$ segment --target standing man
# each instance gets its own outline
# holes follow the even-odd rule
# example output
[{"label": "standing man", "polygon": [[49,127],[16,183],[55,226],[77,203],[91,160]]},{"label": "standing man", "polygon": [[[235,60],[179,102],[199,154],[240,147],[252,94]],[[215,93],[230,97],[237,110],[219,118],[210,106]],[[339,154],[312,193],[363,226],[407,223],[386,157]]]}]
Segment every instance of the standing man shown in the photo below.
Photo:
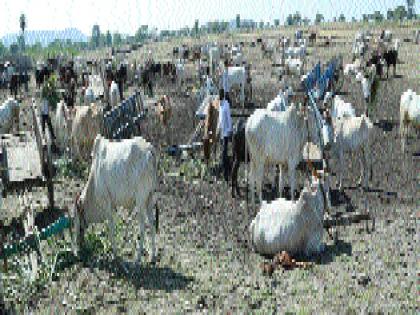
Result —
[{"label": "standing man", "polygon": [[[49,95],[49,83],[47,83],[47,84],[43,89],[42,93],[41,114],[41,120],[42,130],[45,135],[45,125],[47,122],[48,128],[49,130],[53,140],[55,140],[55,137],[51,121],[49,114],[49,99],[48,101]],[[34,104],[35,103],[35,99],[33,98],[32,100]]]},{"label": "standing man", "polygon": [[223,100],[225,95],[229,90],[228,79],[228,68],[229,64],[227,60],[225,60],[224,65],[224,67],[222,75],[222,87],[221,87],[225,94],[223,96]]},{"label": "standing man", "polygon": [[228,158],[228,143],[232,133],[232,123],[229,103],[225,96],[225,92],[224,89],[220,89],[219,94],[220,103],[219,112],[218,125],[217,130],[217,134],[220,133],[223,145],[222,154],[222,166],[224,173],[224,178],[227,183],[229,177],[230,165]]}]

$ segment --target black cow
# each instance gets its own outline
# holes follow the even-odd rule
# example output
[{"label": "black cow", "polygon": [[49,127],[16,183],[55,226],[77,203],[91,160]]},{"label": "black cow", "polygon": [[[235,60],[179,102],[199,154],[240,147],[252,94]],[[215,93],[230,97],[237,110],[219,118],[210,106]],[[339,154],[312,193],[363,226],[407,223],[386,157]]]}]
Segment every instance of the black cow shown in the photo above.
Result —
[{"label": "black cow", "polygon": [[[246,126],[245,120],[242,118],[238,120],[238,121],[234,129],[232,145],[233,157],[233,163],[231,175],[232,197],[235,197],[235,192],[239,193],[237,182],[238,172],[240,164],[245,162],[245,148],[246,144],[245,137],[245,124]],[[249,152],[247,155],[247,161],[249,161]]]},{"label": "black cow", "polygon": [[395,77],[396,73],[396,66],[398,57],[398,53],[396,50],[392,49],[387,51],[386,51],[383,56],[383,57],[385,60],[387,67],[387,77],[388,79],[389,68],[392,64],[393,68],[393,74]]}]

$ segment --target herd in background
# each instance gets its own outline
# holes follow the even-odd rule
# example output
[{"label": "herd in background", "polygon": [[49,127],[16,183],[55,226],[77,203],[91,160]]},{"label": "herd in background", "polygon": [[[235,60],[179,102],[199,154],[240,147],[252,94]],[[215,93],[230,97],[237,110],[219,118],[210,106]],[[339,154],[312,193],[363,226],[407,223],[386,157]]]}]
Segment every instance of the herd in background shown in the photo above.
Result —
[{"label": "herd in background", "polygon": [[[152,262],[156,259],[155,238],[159,219],[157,207],[153,214],[153,207],[156,203],[154,192],[158,189],[157,153],[153,146],[141,137],[113,141],[103,138],[103,114],[105,109],[114,107],[124,100],[125,84],[141,86],[153,96],[153,84],[157,76],[167,77],[181,86],[187,81],[185,70],[187,59],[197,61],[200,80],[203,87],[199,93],[198,104],[204,114],[204,155],[209,159],[216,146],[215,129],[219,109],[214,104],[216,88],[225,84],[229,92],[237,85],[240,91],[239,98],[242,105],[252,94],[245,92],[250,84],[250,65],[246,63],[241,42],[237,45],[220,45],[213,43],[189,50],[186,46],[174,48],[173,55],[180,58],[174,63],[156,63],[150,57],[144,65],[123,63],[114,71],[110,60],[96,63],[97,74],[78,70],[85,61],[78,59],[56,68],[64,95],[56,106],[53,122],[55,127],[57,144],[62,152],[70,147],[75,159],[91,162],[88,180],[70,213],[75,223],[72,232],[79,245],[88,224],[109,220],[113,249],[116,253],[113,213],[120,206],[135,210],[138,215],[140,230],[140,240],[138,248],[138,260],[142,255],[146,215],[152,227]],[[330,158],[338,157],[340,163],[339,188],[342,189],[342,173],[344,169],[344,153],[362,150],[361,170],[367,187],[369,164],[369,150],[373,126],[367,112],[356,117],[354,108],[340,96],[334,94],[332,81],[321,105],[322,117],[310,106],[294,102],[294,90],[286,85],[265,108],[256,109],[247,120],[240,119],[233,134],[232,194],[236,193],[239,164],[248,160],[250,164],[249,180],[252,202],[255,206],[254,188],[261,203],[259,211],[249,227],[250,236],[256,250],[263,254],[274,254],[285,250],[293,254],[300,252],[310,255],[322,251],[323,222],[324,212],[330,206],[328,169],[314,172],[295,202],[296,171],[308,142],[328,144]],[[373,47],[371,33],[361,32],[356,35],[352,51],[353,63],[341,66],[345,76],[353,75],[361,83],[365,101],[369,102],[371,88],[376,76],[382,76],[382,66],[396,66],[400,41],[396,38],[392,44],[392,33],[384,31]],[[303,74],[307,45],[313,43],[316,37],[311,34],[307,40],[300,32],[293,41],[282,36],[276,43],[259,41],[264,55],[275,60],[281,52],[280,67],[284,66],[285,74]],[[420,95],[411,89],[402,94],[400,102],[400,132],[403,149],[408,130],[411,126],[420,128]],[[9,133],[18,128],[20,103],[14,97],[6,100],[0,107],[0,133]],[[271,165],[279,168],[279,198],[269,203],[262,200],[262,186],[265,167]],[[167,127],[170,123],[172,101],[165,94],[155,102],[161,125]],[[38,89],[53,72],[52,62],[46,66],[39,62],[35,75]],[[291,201],[282,197],[286,171],[291,185]],[[77,89],[82,89],[82,106],[75,106]],[[125,178],[124,184],[119,183],[118,178]],[[318,132],[319,121],[323,132]]]}]

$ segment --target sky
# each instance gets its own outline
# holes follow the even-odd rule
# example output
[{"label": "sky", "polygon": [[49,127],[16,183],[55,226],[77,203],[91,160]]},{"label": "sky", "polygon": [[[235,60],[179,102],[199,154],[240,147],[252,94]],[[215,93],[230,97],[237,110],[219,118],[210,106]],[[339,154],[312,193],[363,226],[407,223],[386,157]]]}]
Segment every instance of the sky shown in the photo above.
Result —
[{"label": "sky", "polygon": [[[192,27],[195,19],[199,19],[200,25],[210,20],[222,20],[229,21],[235,18],[236,14],[240,14],[241,18],[267,22],[279,18],[282,24],[288,14],[300,11],[302,15],[313,20],[317,11],[323,14],[326,19],[330,19],[334,16],[344,13],[348,20],[354,16],[359,19],[362,13],[373,13],[376,9],[386,14],[387,9],[406,4],[406,0],[244,0],[118,0],[0,0],[0,38],[6,34],[19,32],[19,17],[22,12],[27,16],[27,30],[59,30],[72,27],[78,28],[86,35],[91,35],[92,25],[98,23],[102,32],[108,30],[125,34],[134,34],[140,25],[145,24],[161,29],[178,29],[187,25]],[[415,0],[415,12],[420,13],[420,1]]]}]

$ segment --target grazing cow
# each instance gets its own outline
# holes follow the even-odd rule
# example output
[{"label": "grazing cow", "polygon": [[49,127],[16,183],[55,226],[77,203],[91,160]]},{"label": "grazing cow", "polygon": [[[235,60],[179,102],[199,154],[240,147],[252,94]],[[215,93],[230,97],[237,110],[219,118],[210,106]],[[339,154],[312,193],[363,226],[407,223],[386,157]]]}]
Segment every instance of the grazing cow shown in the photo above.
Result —
[{"label": "grazing cow", "polygon": [[8,133],[15,127],[18,132],[19,129],[19,116],[20,108],[19,104],[16,100],[12,98],[8,98],[0,107],[0,134]]},{"label": "grazing cow", "polygon": [[312,184],[307,183],[301,193],[297,202],[290,201],[283,198],[279,198],[269,203],[263,201],[257,216],[252,221],[249,228],[250,238],[255,251],[264,255],[273,255],[282,251],[286,251],[292,254],[304,254],[308,256],[322,252],[324,248],[322,243],[324,230],[323,223],[323,218],[326,205],[324,199],[328,189],[324,183],[325,181],[312,175]]},{"label": "grazing cow", "polygon": [[101,133],[103,129],[103,120],[102,111],[97,104],[92,104],[89,106],[82,106],[77,109],[72,125],[71,138],[72,148],[73,154],[76,160],[80,160],[85,161],[89,160],[91,153],[92,148],[96,135]]},{"label": "grazing cow", "polygon": [[400,104],[400,132],[402,148],[402,151],[405,152],[405,144],[409,129],[410,125],[418,129],[420,128],[420,95],[417,94],[410,89],[401,95]]},{"label": "grazing cow", "polygon": [[217,143],[218,139],[217,138],[217,129],[219,112],[220,102],[218,98],[213,101],[210,101],[207,106],[206,111],[204,126],[203,148],[204,152],[204,157],[208,165],[210,160],[211,152],[216,153]]},{"label": "grazing cow", "polygon": [[[252,203],[255,204],[254,188],[256,186],[260,202],[262,199],[262,185],[265,165],[280,165],[280,175],[279,186],[281,192],[283,189],[282,170],[288,168],[292,200],[294,200],[295,182],[295,178],[296,168],[302,159],[302,151],[308,139],[308,133],[313,143],[316,144],[320,143],[320,138],[316,129],[315,114],[312,109],[304,109],[304,107],[299,109],[297,105],[291,105],[283,112],[269,111],[265,109],[257,109],[248,119],[246,125],[246,140],[250,155],[251,160],[250,177]],[[308,118],[304,119],[306,111]]]},{"label": "grazing cow", "polygon": [[118,141],[110,141],[98,135],[95,140],[92,152],[93,161],[91,166],[88,180],[80,196],[76,198],[75,205],[71,212],[74,223],[71,229],[73,241],[80,247],[83,243],[85,230],[89,224],[100,223],[107,219],[111,233],[111,242],[114,255],[116,256],[116,245],[115,224],[114,217],[120,206],[135,212],[139,220],[140,232],[137,255],[138,263],[143,255],[143,249],[146,215],[151,227],[152,232],[151,239],[152,255],[151,259],[154,263],[156,259],[156,247],[155,240],[158,227],[158,212],[153,213],[153,206],[156,202],[154,195],[158,183],[157,166],[157,157],[156,152],[152,145],[140,137]]}]

